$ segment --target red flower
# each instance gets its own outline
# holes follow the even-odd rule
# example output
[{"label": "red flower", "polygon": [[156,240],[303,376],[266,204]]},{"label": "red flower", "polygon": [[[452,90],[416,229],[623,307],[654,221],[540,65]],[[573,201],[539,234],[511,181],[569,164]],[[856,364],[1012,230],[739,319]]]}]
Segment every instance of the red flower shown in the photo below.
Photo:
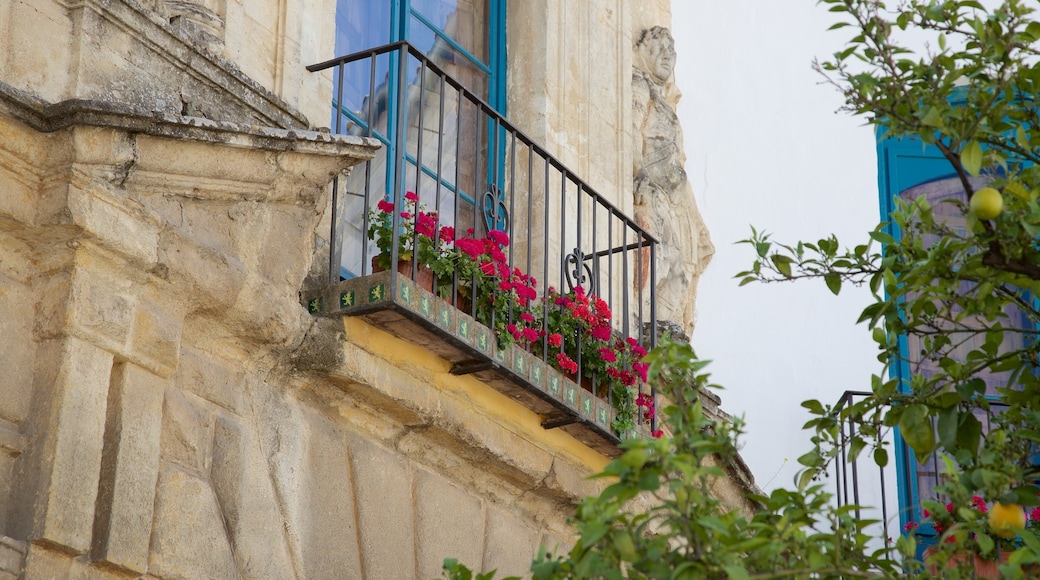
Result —
[{"label": "red flower", "polygon": [[518,339],[520,336],[520,332],[515,324],[510,323],[506,327],[506,329],[513,337]]},{"label": "red flower", "polygon": [[496,271],[494,264],[490,262],[480,262],[479,269],[486,275],[490,276],[495,275]]},{"label": "red flower", "polygon": [[598,326],[591,329],[591,334],[593,338],[604,341],[609,340],[611,335],[611,330],[609,326]]},{"label": "red flower", "polygon": [[492,230],[487,233],[487,238],[496,244],[500,246],[507,246],[509,243],[509,237],[506,233],[499,230]]},{"label": "red flower", "polygon": [[393,212],[394,208],[394,204],[384,199],[378,202],[377,206],[380,211],[384,213],[389,213]]},{"label": "red flower", "polygon": [[418,196],[415,192],[411,191],[409,191],[405,194],[405,198],[407,201],[416,202],[418,201]]},{"label": "red flower", "polygon": [[607,347],[599,349],[599,352],[601,359],[607,362],[616,362],[617,358],[615,353],[612,348]]},{"label": "red flower", "polygon": [[465,253],[473,259],[477,259],[482,253],[482,248],[478,242],[470,238],[463,238],[455,241],[456,248],[457,248]]},{"label": "red flower", "polygon": [[652,437],[656,439],[660,439],[663,435],[663,430],[661,429],[657,429],[659,430],[656,430],[651,433]]},{"label": "red flower", "polygon": [[523,329],[522,334],[524,339],[528,342],[532,342],[536,341],[539,337],[539,333],[533,328],[528,327]]},{"label": "red flower", "polygon": [[928,509],[924,508],[926,509],[923,509],[923,516],[924,518],[928,518],[930,517],[930,513]]},{"label": "red flower", "polygon": [[1033,509],[1030,513],[1030,518],[1034,521],[1040,522],[1040,507],[1038,507]]},{"label": "red flower", "polygon": [[649,365],[645,363],[639,362],[632,365],[633,369],[639,376],[642,382],[647,382],[647,374]]},{"label": "red flower", "polygon": [[412,214],[408,212],[403,212],[400,214],[401,218],[408,220],[407,219],[412,219]]},{"label": "red flower", "polygon": [[954,508],[952,502],[950,502],[946,504],[946,509],[947,513],[952,513]]},{"label": "red flower", "polygon": [[562,335],[558,333],[552,333],[548,335],[547,340],[549,345],[555,347],[560,347],[562,344]]},{"label": "red flower", "polygon": [[524,321],[525,322],[530,323],[534,321],[534,316],[527,312],[524,312],[520,314],[520,319]]},{"label": "red flower", "polygon": [[977,495],[972,497],[971,503],[976,509],[982,513],[987,513],[987,508],[985,500]]},{"label": "red flower", "polygon": [[934,522],[933,526],[937,534],[942,534],[945,530],[945,526],[940,522]]},{"label": "red flower", "polygon": [[449,226],[443,226],[440,230],[439,234],[439,238],[442,242],[447,243],[451,243],[454,239],[455,235],[455,231],[453,227]]},{"label": "red flower", "polygon": [[611,312],[609,307],[605,301],[598,297],[595,302],[595,308],[598,315],[604,318],[611,318]]},{"label": "red flower", "polygon": [[632,352],[639,357],[644,357],[647,355],[647,351],[641,346],[636,345],[632,347]]},{"label": "red flower", "polygon": [[429,238],[433,238],[436,228],[436,214],[428,214],[423,212],[419,212],[418,221],[415,228],[417,233],[422,236]]},{"label": "red flower", "polygon": [[916,522],[911,520],[903,528],[905,532],[908,532],[913,530],[917,528],[918,527],[918,523]]},{"label": "red flower", "polygon": [[499,287],[502,292],[510,292],[513,288],[513,284],[504,279],[499,282]]},{"label": "red flower", "polygon": [[506,255],[500,250],[496,248],[491,251],[491,256],[494,262],[501,264],[505,263],[507,259]]},{"label": "red flower", "polygon": [[561,369],[571,374],[577,373],[578,368],[577,363],[570,358],[566,353],[561,352],[556,355],[557,362]]}]

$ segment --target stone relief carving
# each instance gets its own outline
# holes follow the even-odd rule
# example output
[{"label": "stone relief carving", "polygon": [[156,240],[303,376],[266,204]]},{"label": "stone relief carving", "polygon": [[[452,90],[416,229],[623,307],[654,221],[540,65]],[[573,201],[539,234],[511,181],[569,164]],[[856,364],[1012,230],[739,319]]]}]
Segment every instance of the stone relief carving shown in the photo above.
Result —
[{"label": "stone relief carving", "polygon": [[[668,29],[658,26],[643,31],[635,45],[633,73],[633,106],[636,142],[634,149],[634,212],[636,221],[661,241],[657,254],[657,319],[678,322],[688,334],[694,327],[694,308],[697,280],[715,252],[708,231],[696,206],[692,188],[688,181],[684,168],[685,156],[682,143],[682,130],[674,108],[679,96],[671,80],[676,58],[673,39]],[[644,271],[648,274],[649,262],[644,259]]]}]

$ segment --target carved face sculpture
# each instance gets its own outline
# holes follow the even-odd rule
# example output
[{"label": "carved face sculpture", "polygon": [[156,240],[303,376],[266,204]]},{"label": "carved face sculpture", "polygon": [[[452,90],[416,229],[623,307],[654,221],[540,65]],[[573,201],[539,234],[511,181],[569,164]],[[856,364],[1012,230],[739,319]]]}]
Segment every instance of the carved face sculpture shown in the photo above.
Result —
[{"label": "carved face sculpture", "polygon": [[674,70],[676,55],[674,47],[674,42],[668,30],[659,27],[649,30],[640,46],[644,63],[648,72],[659,82],[663,83],[670,78]]}]

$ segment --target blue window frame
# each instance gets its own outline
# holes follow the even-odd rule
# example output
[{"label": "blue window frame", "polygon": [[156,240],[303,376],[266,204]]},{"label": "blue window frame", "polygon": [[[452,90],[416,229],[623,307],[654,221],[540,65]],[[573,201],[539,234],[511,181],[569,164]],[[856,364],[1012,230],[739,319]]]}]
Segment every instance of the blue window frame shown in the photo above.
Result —
[{"label": "blue window frame", "polygon": [[[391,0],[382,2],[338,0],[336,19],[336,55],[346,55],[400,41],[406,41],[503,116],[506,108],[505,74],[505,0]],[[370,135],[384,143],[385,162],[375,164],[376,179],[369,177],[368,197],[388,195],[396,187],[417,191],[427,205],[433,206],[422,192],[435,183],[442,196],[458,196],[467,209],[474,207],[477,194],[465,185],[477,181],[469,178],[479,175],[482,182],[494,183],[501,174],[502,151],[491,152],[490,144],[497,142],[491,129],[466,150],[480,159],[454,159],[446,162],[461,164],[459,184],[443,176],[457,173],[440,171],[430,166],[431,158],[419,156],[414,136],[419,132],[411,126],[418,108],[406,106],[404,111],[398,110],[399,92],[420,90],[419,67],[404,51],[396,51],[344,67],[343,94],[333,94],[333,127],[335,131]],[[346,185],[344,218],[347,223],[344,248],[340,274],[345,279],[361,274],[366,266],[360,263],[360,246],[365,243],[360,227],[364,204],[358,197],[360,175],[352,174]],[[400,148],[404,149],[406,183],[396,184],[394,172],[389,170]],[[375,110],[373,128],[366,125],[370,106]],[[402,144],[396,136],[406,133],[410,135]],[[465,137],[452,134],[445,137],[448,141]],[[383,183],[372,192],[371,183]]]},{"label": "blue window frame", "polygon": [[[935,213],[953,227],[963,227],[964,216],[951,204],[940,204],[943,199],[957,198],[965,200],[965,193],[959,179],[948,162],[934,146],[927,146],[915,138],[881,139],[878,144],[880,207],[882,220],[887,222],[895,206],[895,200],[911,201],[923,195],[927,198]],[[920,462],[895,428],[895,452],[900,519],[902,529],[911,521],[922,522],[921,506],[922,500],[938,500],[937,494],[934,489],[939,483],[941,463],[935,452],[925,462]],[[899,380],[904,387],[909,383],[913,358],[910,353],[918,352],[914,338],[903,335],[898,338],[901,362],[891,369],[892,377]],[[979,376],[986,381],[988,394],[995,396],[997,387],[1006,386],[1008,378],[1003,374],[986,372]],[[917,528],[921,551],[935,540],[936,533],[929,523]],[[926,361],[915,363],[917,373],[930,373],[934,364]],[[1008,308],[1008,317],[1022,316],[1024,326],[1030,323],[1021,312]],[[902,233],[889,221],[889,233],[897,240]],[[1023,334],[1005,338],[1005,345],[1011,340],[1033,340]],[[979,177],[972,180],[974,186],[981,186],[987,178]],[[986,417],[980,414],[979,418],[985,431],[989,428]]]}]

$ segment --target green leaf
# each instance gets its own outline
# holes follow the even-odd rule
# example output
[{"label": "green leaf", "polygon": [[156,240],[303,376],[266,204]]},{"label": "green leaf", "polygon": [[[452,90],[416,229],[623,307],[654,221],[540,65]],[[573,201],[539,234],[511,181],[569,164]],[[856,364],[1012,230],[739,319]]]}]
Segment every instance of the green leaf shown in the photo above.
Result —
[{"label": "green leaf", "polygon": [[778,254],[773,254],[770,258],[777,270],[787,278],[792,278],[791,262],[791,258]]},{"label": "green leaf", "polygon": [[875,463],[882,468],[886,467],[888,463],[888,452],[883,448],[879,447],[875,449],[873,456]]},{"label": "green leaf", "polygon": [[971,413],[965,413],[961,415],[956,436],[957,442],[956,447],[967,450],[975,458],[978,454],[978,450],[982,435],[982,423]]},{"label": "green leaf", "polygon": [[957,445],[958,427],[959,411],[958,407],[954,406],[942,410],[939,415],[937,422],[937,428],[939,440],[943,447],[952,452],[956,449]]},{"label": "green leaf", "polygon": [[735,580],[749,580],[750,577],[746,569],[740,566],[735,565],[731,565],[724,568],[730,579]]},{"label": "green leaf", "polygon": [[981,145],[977,142],[971,141],[961,150],[960,157],[961,162],[964,168],[971,176],[977,176],[981,170],[983,157]]},{"label": "green leaf", "polygon": [[921,120],[921,123],[926,126],[938,128],[942,128],[944,125],[942,115],[936,107],[931,107]]},{"label": "green leaf", "polygon": [[838,295],[840,291],[841,287],[841,277],[837,274],[832,273],[824,275],[824,280],[828,288],[834,295]]},{"label": "green leaf", "polygon": [[909,406],[905,409],[899,422],[899,427],[904,439],[917,455],[918,461],[926,461],[928,454],[935,449],[935,438],[933,429],[928,417],[927,408],[922,405],[916,404]]}]

